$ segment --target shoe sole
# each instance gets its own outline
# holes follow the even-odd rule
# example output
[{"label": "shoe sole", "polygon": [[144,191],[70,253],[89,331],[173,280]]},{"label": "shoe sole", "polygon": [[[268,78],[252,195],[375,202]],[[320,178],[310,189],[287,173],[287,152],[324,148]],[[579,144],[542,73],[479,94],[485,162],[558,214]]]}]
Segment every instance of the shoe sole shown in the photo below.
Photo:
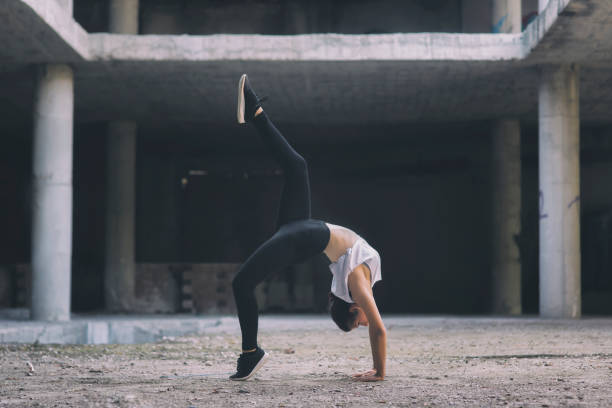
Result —
[{"label": "shoe sole", "polygon": [[247,122],[244,120],[245,111],[244,86],[247,76],[246,74],[243,74],[239,80],[238,89],[237,117],[238,123],[242,124]]},{"label": "shoe sole", "polygon": [[230,378],[231,380],[236,381],[245,381],[251,378],[264,364],[269,357],[269,353],[264,353],[264,355],[248,376],[241,378]]}]

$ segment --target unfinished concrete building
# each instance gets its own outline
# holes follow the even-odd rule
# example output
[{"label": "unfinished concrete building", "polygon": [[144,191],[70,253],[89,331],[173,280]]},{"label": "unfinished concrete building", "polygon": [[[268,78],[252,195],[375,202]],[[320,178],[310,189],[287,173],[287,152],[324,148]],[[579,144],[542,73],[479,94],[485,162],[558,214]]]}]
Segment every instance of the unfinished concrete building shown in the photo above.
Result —
[{"label": "unfinished concrete building", "polygon": [[[29,309],[34,320],[69,320],[71,312],[228,313],[234,310],[230,283],[237,266],[272,232],[283,177],[251,129],[237,125],[235,118],[235,88],[240,74],[247,72],[256,88],[270,97],[265,109],[310,163],[314,217],[350,227],[367,238],[382,256],[383,281],[374,290],[383,313],[524,314],[569,318],[612,313],[612,182],[612,3],[607,0],[538,0],[292,1],[32,0],[3,0],[0,5],[0,98],[1,160],[0,307]],[[257,294],[265,311],[324,311],[331,277],[323,259],[315,259],[269,280]]]}]

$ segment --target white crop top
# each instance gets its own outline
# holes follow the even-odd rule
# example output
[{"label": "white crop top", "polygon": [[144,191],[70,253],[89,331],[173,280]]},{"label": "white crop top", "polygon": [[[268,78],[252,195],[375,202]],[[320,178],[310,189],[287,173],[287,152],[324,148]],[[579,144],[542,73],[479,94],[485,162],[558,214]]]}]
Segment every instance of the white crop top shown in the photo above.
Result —
[{"label": "white crop top", "polygon": [[373,287],[376,282],[382,279],[380,263],[381,265],[380,257],[377,251],[368,244],[363,238],[359,238],[337,261],[330,264],[329,267],[333,275],[331,287],[331,292],[341,299],[349,303],[354,303],[350,295],[348,285],[348,276],[356,267],[363,263],[369,267],[371,275],[371,286]]}]

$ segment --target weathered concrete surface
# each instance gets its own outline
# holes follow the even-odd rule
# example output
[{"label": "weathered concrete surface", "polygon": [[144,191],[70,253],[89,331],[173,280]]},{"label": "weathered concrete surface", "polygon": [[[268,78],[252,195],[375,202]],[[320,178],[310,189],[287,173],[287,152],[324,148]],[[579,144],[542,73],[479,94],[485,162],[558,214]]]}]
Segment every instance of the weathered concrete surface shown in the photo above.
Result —
[{"label": "weathered concrete surface", "polygon": [[353,61],[372,60],[381,61],[390,60],[413,61],[463,61],[478,60],[487,61],[519,59],[523,57],[523,42],[520,34],[466,34],[420,33],[418,34],[387,34],[365,35],[319,34],[288,36],[244,35],[176,36],[157,35],[135,36],[104,34],[90,34],[91,60],[158,61],[229,61],[233,60],[248,61]]},{"label": "weathered concrete surface", "polygon": [[74,91],[73,73],[70,66],[51,64],[40,67],[34,114],[32,189],[33,202],[32,209],[31,261],[32,265],[32,318],[36,320],[62,321],[69,319],[70,311],[71,266],[72,258],[72,201],[73,197],[72,172]]},{"label": "weathered concrete surface", "polygon": [[142,316],[110,316],[98,315],[94,317],[73,316],[70,322],[43,322],[0,320],[0,343],[80,344],[127,344],[153,342],[161,340],[164,336],[181,336],[191,334],[199,334],[222,331],[232,332],[238,329],[238,324],[236,318],[224,317],[201,317],[174,315],[170,317]]},{"label": "weathered concrete surface", "polygon": [[114,121],[109,123],[107,140],[106,195],[105,267],[104,283],[105,305],[110,312],[125,312],[133,310],[135,279],[135,216],[136,150],[137,128],[136,123],[129,121]]},{"label": "weathered concrete surface", "polygon": [[420,120],[486,119],[503,115],[521,116],[535,113],[537,108],[537,71],[513,64],[459,62],[451,68],[444,62],[421,62],[415,63],[391,61],[327,62],[255,62],[161,62],[144,64],[137,62],[110,62],[102,65],[91,63],[80,66],[77,72],[77,117],[83,121],[124,118],[129,113],[136,121],[159,122],[176,122],[177,127],[188,127],[194,123],[219,123],[231,125],[235,122],[236,79],[244,72],[248,72],[254,86],[270,98],[265,108],[274,118],[293,123],[334,123],[395,122],[402,123]]},{"label": "weathered concrete surface", "polygon": [[545,317],[577,318],[581,316],[581,292],[580,179],[580,130],[579,87],[580,75],[578,66],[571,64],[543,70],[539,93],[539,172],[540,262],[539,266],[540,314]]},{"label": "weathered concrete surface", "polygon": [[[612,61],[612,8],[612,2],[605,0],[550,0],[543,14],[525,30],[524,34],[526,43],[531,44],[529,53],[525,62],[543,64],[571,62],[594,66],[601,65],[609,65]],[[539,40],[533,39],[535,35]]]},{"label": "weathered concrete surface", "polygon": [[[112,121],[108,123],[106,176],[106,215],[104,293],[106,310],[113,312],[126,312],[134,309],[135,299],[135,214],[136,152],[137,124],[133,121]],[[138,34],[138,0],[112,0],[109,4],[109,21],[110,31],[114,33]]]},{"label": "weathered concrete surface", "polygon": [[[562,32],[565,40],[579,42],[579,47],[572,48],[571,52],[590,53],[609,49],[606,41],[609,23],[609,2],[602,0],[587,2],[579,0],[552,0],[537,19],[524,33],[504,35],[427,33],[409,34],[353,35],[325,34],[285,36],[233,35],[189,36],[136,36],[112,34],[87,34],[60,2],[43,0],[6,0],[0,10],[0,39],[6,45],[0,55],[4,61],[70,62],[84,59],[97,60],[111,59],[153,61],[280,60],[334,61],[375,60],[429,61],[434,60],[482,60],[486,61],[523,59],[546,37],[556,37],[547,34],[554,24],[558,32]],[[117,26],[117,32],[133,33],[134,13],[121,13],[127,21],[111,17],[111,27]],[[553,50],[544,43],[545,54],[552,52],[568,58],[566,49]],[[602,41],[590,41],[588,47],[584,46],[585,41],[594,38]],[[547,41],[558,45],[558,39],[552,38]],[[556,24],[559,14],[562,24]],[[132,0],[130,11],[137,2]]]},{"label": "weathered concrete surface", "polygon": [[89,37],[85,30],[72,18],[72,13],[58,1],[44,0],[3,0],[0,6],[0,41],[2,45],[0,49],[0,63],[49,62],[67,63],[87,59],[89,52]]},{"label": "weathered concrete surface", "polygon": [[[612,48],[608,40],[612,34],[611,14],[612,4],[606,0],[550,0],[537,18],[523,33],[506,35],[425,33],[412,34],[353,35],[325,34],[286,36],[232,35],[190,36],[137,36],[110,34],[87,34],[59,2],[42,0],[6,0],[0,10],[0,38],[5,45],[0,56],[5,61],[49,61],[66,62],[87,59],[91,60],[192,61],[260,60],[275,61],[347,61],[362,60],[443,61],[500,60],[527,59],[530,63],[555,62],[569,60],[580,62],[610,61]],[[125,32],[135,32],[130,26]],[[134,21],[133,15],[124,15]]]},{"label": "weathered concrete surface", "polygon": [[[535,120],[538,78],[535,66],[557,60],[584,59],[581,108],[583,122],[608,121],[612,95],[604,85],[612,80],[612,72],[608,67],[612,21],[611,1],[551,0],[544,12],[521,34],[446,34],[442,33],[355,35],[325,34],[289,36],[234,35],[182,36],[95,34],[78,33],[74,48],[68,40],[63,44],[86,61],[75,64],[76,96],[76,119],[81,122],[120,119],[157,121],[185,126],[206,123],[232,123],[236,77],[248,71],[257,87],[270,96],[269,112],[289,123],[367,123],[476,120],[510,117]],[[55,24],[68,27],[79,26],[72,20],[66,23],[66,13],[54,2],[8,0],[0,15],[5,17],[7,30],[1,34],[7,63],[0,70],[8,72],[0,81],[12,104],[27,108],[29,102],[27,85],[13,80],[24,70],[16,61],[72,58],[53,43],[67,28],[58,29],[58,34],[38,33],[35,42],[29,35],[40,27],[54,31]],[[11,50],[12,44],[21,44],[17,50]]]},{"label": "weathered concrete surface", "polygon": [[64,8],[66,13],[70,15],[72,15],[74,10],[74,1],[72,0],[56,0],[61,7]]},{"label": "weathered concrete surface", "polygon": [[517,241],[521,231],[521,143],[520,122],[516,120],[499,120],[492,125],[492,175],[493,231],[492,257],[491,255],[493,313],[505,315],[521,315],[521,266],[519,249]]},{"label": "weathered concrete surface", "polygon": [[238,330],[209,332],[199,336],[165,339],[155,344],[135,345],[62,346],[52,345],[0,345],[0,404],[18,407],[63,405],[70,406],[165,406],[170,407],[305,406],[530,406],[583,406],[608,407],[612,396],[610,381],[612,365],[612,319],[602,319],[570,321],[564,320],[422,317],[385,317],[388,345],[386,379],[378,383],[363,383],[352,381],[351,374],[371,369],[371,356],[367,330],[362,328],[350,333],[340,332],[327,316],[263,316],[259,342],[272,356],[252,380],[239,383],[228,381],[227,377],[233,372],[239,350]]}]

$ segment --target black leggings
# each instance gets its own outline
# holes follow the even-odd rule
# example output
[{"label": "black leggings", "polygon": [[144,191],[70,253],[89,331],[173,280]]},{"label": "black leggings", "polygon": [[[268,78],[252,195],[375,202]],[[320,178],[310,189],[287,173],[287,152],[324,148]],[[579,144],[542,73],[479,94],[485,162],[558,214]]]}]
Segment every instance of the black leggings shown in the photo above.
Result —
[{"label": "black leggings", "polygon": [[309,178],[307,162],[289,144],[269,119],[264,111],[254,119],[253,123],[272,154],[282,167],[285,175],[285,181],[280,203],[277,232],[257,249],[243,264],[232,283],[242,336],[242,350],[249,350],[257,347],[258,310],[254,292],[256,286],[268,276],[293,264],[302,262],[322,252],[329,242],[330,232],[324,222],[310,218],[311,212]]}]

